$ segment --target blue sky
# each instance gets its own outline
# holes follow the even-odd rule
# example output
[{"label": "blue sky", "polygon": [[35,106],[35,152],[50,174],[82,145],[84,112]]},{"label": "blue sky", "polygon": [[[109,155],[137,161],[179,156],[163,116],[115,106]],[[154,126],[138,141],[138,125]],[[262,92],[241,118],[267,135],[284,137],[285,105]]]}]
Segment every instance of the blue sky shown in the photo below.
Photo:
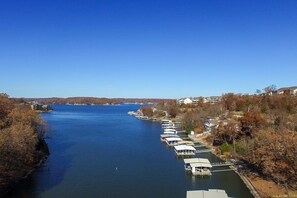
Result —
[{"label": "blue sky", "polygon": [[201,96],[220,95],[227,92],[242,93],[254,93],[256,89],[274,84],[278,87],[297,85],[297,0],[225,0],[107,0],[103,1],[97,0],[0,0],[0,92],[4,92],[13,97],[59,97],[82,96],[107,97],[176,98],[188,96]]}]

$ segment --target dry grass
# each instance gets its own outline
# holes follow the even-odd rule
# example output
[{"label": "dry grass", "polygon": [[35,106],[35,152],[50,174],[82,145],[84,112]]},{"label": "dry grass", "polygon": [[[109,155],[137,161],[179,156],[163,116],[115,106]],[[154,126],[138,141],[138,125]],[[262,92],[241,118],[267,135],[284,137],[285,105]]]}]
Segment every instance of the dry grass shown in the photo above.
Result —
[{"label": "dry grass", "polygon": [[297,198],[297,191],[295,190],[287,190],[284,186],[278,185],[275,182],[266,180],[258,176],[252,175],[247,176],[255,188],[261,195],[263,197],[290,197],[294,198],[293,197]]}]

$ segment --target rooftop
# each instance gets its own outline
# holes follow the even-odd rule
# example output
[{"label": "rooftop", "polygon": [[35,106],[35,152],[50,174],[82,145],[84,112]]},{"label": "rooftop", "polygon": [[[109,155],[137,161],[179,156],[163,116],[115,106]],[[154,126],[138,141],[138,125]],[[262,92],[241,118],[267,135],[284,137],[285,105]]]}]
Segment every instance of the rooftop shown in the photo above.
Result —
[{"label": "rooftop", "polygon": [[191,191],[187,191],[187,195],[186,198],[228,198],[228,197],[227,193],[223,190],[215,189],[210,189],[207,191],[203,190]]},{"label": "rooftop", "polygon": [[210,164],[210,161],[208,159],[204,158],[187,158],[189,159],[184,159],[184,163],[203,163]]},{"label": "rooftop", "polygon": [[176,148],[174,149],[178,151],[183,150],[191,150],[196,151],[196,150],[193,146],[183,145],[180,145],[173,147]]}]

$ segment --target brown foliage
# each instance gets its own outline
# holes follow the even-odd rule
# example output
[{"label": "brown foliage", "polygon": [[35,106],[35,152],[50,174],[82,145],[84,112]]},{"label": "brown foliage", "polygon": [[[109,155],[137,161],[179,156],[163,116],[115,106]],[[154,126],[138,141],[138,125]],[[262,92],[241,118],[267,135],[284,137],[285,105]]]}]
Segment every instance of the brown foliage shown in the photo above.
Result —
[{"label": "brown foliage", "polygon": [[0,109],[1,113],[0,124],[0,189],[2,184],[7,184],[13,181],[17,180],[25,175],[28,171],[34,167],[40,156],[41,152],[37,148],[41,141],[43,137],[43,128],[44,124],[38,114],[31,110],[28,105],[20,104],[13,100],[12,100],[5,96],[0,96]]},{"label": "brown foliage", "polygon": [[240,118],[240,122],[242,127],[247,127],[255,129],[255,128],[259,128],[264,125],[266,124],[266,120],[262,117],[260,113],[256,112],[248,112],[244,113],[244,114],[242,118]]},{"label": "brown foliage", "polygon": [[153,115],[153,108],[150,106],[146,106],[148,107],[141,107],[141,110],[144,116],[152,117]]},{"label": "brown foliage", "polygon": [[277,183],[287,183],[293,187],[297,188],[297,134],[293,132],[288,131],[284,131],[280,133],[273,131],[260,131],[256,136],[254,143],[253,157],[251,158],[250,162],[258,167],[264,174],[269,176],[273,178]]}]

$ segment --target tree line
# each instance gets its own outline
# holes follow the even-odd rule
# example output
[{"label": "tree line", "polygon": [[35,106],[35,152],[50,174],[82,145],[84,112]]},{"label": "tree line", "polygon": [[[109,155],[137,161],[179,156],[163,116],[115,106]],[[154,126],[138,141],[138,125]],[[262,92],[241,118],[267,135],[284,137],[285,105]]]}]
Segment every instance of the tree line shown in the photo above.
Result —
[{"label": "tree line", "polygon": [[95,105],[114,104],[133,103],[158,103],[164,101],[171,101],[168,99],[161,99],[147,98],[149,99],[143,98],[107,98],[87,97],[69,97],[67,98],[25,98],[19,99],[27,102],[31,102],[35,101],[41,104],[76,104]]}]

